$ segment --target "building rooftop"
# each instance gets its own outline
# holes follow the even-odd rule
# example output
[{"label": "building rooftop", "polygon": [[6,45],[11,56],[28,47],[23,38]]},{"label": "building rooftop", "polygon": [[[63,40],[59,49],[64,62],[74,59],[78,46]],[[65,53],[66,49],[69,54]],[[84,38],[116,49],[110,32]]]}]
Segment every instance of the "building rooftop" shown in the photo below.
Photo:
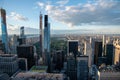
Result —
[{"label": "building rooftop", "polygon": [[64,80],[64,75],[62,74],[57,74],[49,73],[45,73],[31,72],[22,72],[18,74],[17,74],[15,78],[20,78],[18,79],[23,78],[25,79],[26,77],[26,80],[30,79],[37,80],[37,79],[40,80],[38,79],[43,80]]},{"label": "building rooftop", "polygon": [[116,48],[120,48],[120,40],[116,39],[118,40],[113,41],[113,44]]},{"label": "building rooftop", "polygon": [[46,72],[48,67],[46,66],[34,66],[29,70],[33,72],[38,72],[42,73]]},{"label": "building rooftop", "polygon": [[89,57],[86,55],[79,55],[76,57]]},{"label": "building rooftop", "polygon": [[68,42],[79,42],[79,40],[68,40]]},{"label": "building rooftop", "polygon": [[120,72],[120,67],[118,66],[113,66],[115,65],[111,66],[105,66],[99,67],[99,71],[102,72]]},{"label": "building rooftop", "polygon": [[17,55],[13,54],[0,54],[0,62],[8,61],[7,62],[13,61],[17,59]]},{"label": "building rooftop", "polygon": [[13,57],[18,55],[12,54],[0,54],[0,57]]},{"label": "building rooftop", "polygon": [[25,44],[21,44],[23,45],[19,45],[19,47],[29,47],[33,45]]}]

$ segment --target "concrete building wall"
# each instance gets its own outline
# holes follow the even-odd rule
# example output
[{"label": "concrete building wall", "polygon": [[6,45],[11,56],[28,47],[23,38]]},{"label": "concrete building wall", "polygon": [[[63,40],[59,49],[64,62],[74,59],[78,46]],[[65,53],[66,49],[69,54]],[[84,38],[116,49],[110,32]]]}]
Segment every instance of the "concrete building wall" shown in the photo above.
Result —
[{"label": "concrete building wall", "polygon": [[94,58],[93,60],[94,54],[92,52],[92,47],[90,43],[86,43],[86,54],[89,58],[89,66],[90,68],[93,64]]},{"label": "concrete building wall", "polygon": [[116,64],[120,63],[120,48],[116,47],[115,47],[114,60],[114,64]]}]

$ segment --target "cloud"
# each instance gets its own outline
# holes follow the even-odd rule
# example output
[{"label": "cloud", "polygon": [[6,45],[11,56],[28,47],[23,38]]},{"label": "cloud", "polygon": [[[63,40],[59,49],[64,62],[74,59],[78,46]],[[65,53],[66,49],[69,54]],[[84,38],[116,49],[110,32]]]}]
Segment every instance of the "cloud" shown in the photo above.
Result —
[{"label": "cloud", "polygon": [[[68,25],[69,26],[73,26],[88,25],[120,25],[120,21],[119,20],[120,16],[119,11],[120,13],[120,1],[118,0],[97,0],[93,2],[83,3],[85,4],[79,3],[76,5],[67,5],[61,6],[50,4],[46,4],[44,10],[45,8],[45,12],[46,10],[48,14],[51,18],[52,19],[56,21],[64,23]],[[61,4],[63,3],[61,2],[56,2]],[[63,0],[61,1],[65,2]]]},{"label": "cloud", "polygon": [[[7,30],[8,34],[13,34],[11,35],[15,34],[19,35],[20,33],[20,27],[22,26],[10,24],[7,24]],[[25,29],[25,34],[39,34],[39,29],[32,28],[24,26],[26,27],[24,27]],[[1,28],[0,30],[0,35],[1,33]]]},{"label": "cloud", "polygon": [[[20,26],[11,24],[7,24],[7,30],[8,34],[19,34],[20,28]],[[0,35],[1,33],[1,26],[0,28]]]},{"label": "cloud", "polygon": [[61,1],[57,1],[56,3],[62,5],[64,5],[68,3],[70,1],[68,0],[59,0]]},{"label": "cloud", "polygon": [[37,2],[37,5],[42,8],[44,8],[45,4],[41,2]]},{"label": "cloud", "polygon": [[20,28],[19,27],[18,25],[17,25],[7,24],[7,29],[13,31]]},{"label": "cloud", "polygon": [[[21,26],[18,25],[14,25],[14,24],[7,24],[7,32],[8,32],[8,34],[20,34],[20,28]],[[32,28],[24,26],[25,29],[25,34],[39,34],[39,29]],[[1,31],[0,31],[1,34]],[[0,29],[1,30],[1,29]]]},{"label": "cloud", "polygon": [[7,18],[19,21],[28,21],[28,18],[22,15],[15,12],[11,12],[9,16]]}]

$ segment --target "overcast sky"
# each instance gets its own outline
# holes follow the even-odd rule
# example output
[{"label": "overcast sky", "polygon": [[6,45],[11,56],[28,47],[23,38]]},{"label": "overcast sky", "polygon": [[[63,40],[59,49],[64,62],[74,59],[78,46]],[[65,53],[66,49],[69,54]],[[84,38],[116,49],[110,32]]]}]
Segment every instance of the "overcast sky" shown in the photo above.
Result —
[{"label": "overcast sky", "polygon": [[43,14],[48,14],[49,18],[49,22],[51,23],[51,29],[60,30],[78,30],[80,29],[93,31],[102,32],[120,33],[120,0],[0,0],[0,6],[6,9],[7,17],[7,25],[8,29],[12,29],[13,30],[17,29],[21,26],[29,27],[31,28],[35,28],[39,29],[39,18],[40,12]]}]

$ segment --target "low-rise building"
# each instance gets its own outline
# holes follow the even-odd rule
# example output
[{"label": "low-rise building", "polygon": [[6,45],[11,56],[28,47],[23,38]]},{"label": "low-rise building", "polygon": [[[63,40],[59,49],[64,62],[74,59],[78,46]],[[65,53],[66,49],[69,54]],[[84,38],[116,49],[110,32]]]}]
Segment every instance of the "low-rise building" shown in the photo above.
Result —
[{"label": "low-rise building", "polygon": [[4,73],[7,73],[10,77],[12,75],[19,69],[18,64],[18,60],[17,55],[9,54],[0,54],[0,71]]}]

